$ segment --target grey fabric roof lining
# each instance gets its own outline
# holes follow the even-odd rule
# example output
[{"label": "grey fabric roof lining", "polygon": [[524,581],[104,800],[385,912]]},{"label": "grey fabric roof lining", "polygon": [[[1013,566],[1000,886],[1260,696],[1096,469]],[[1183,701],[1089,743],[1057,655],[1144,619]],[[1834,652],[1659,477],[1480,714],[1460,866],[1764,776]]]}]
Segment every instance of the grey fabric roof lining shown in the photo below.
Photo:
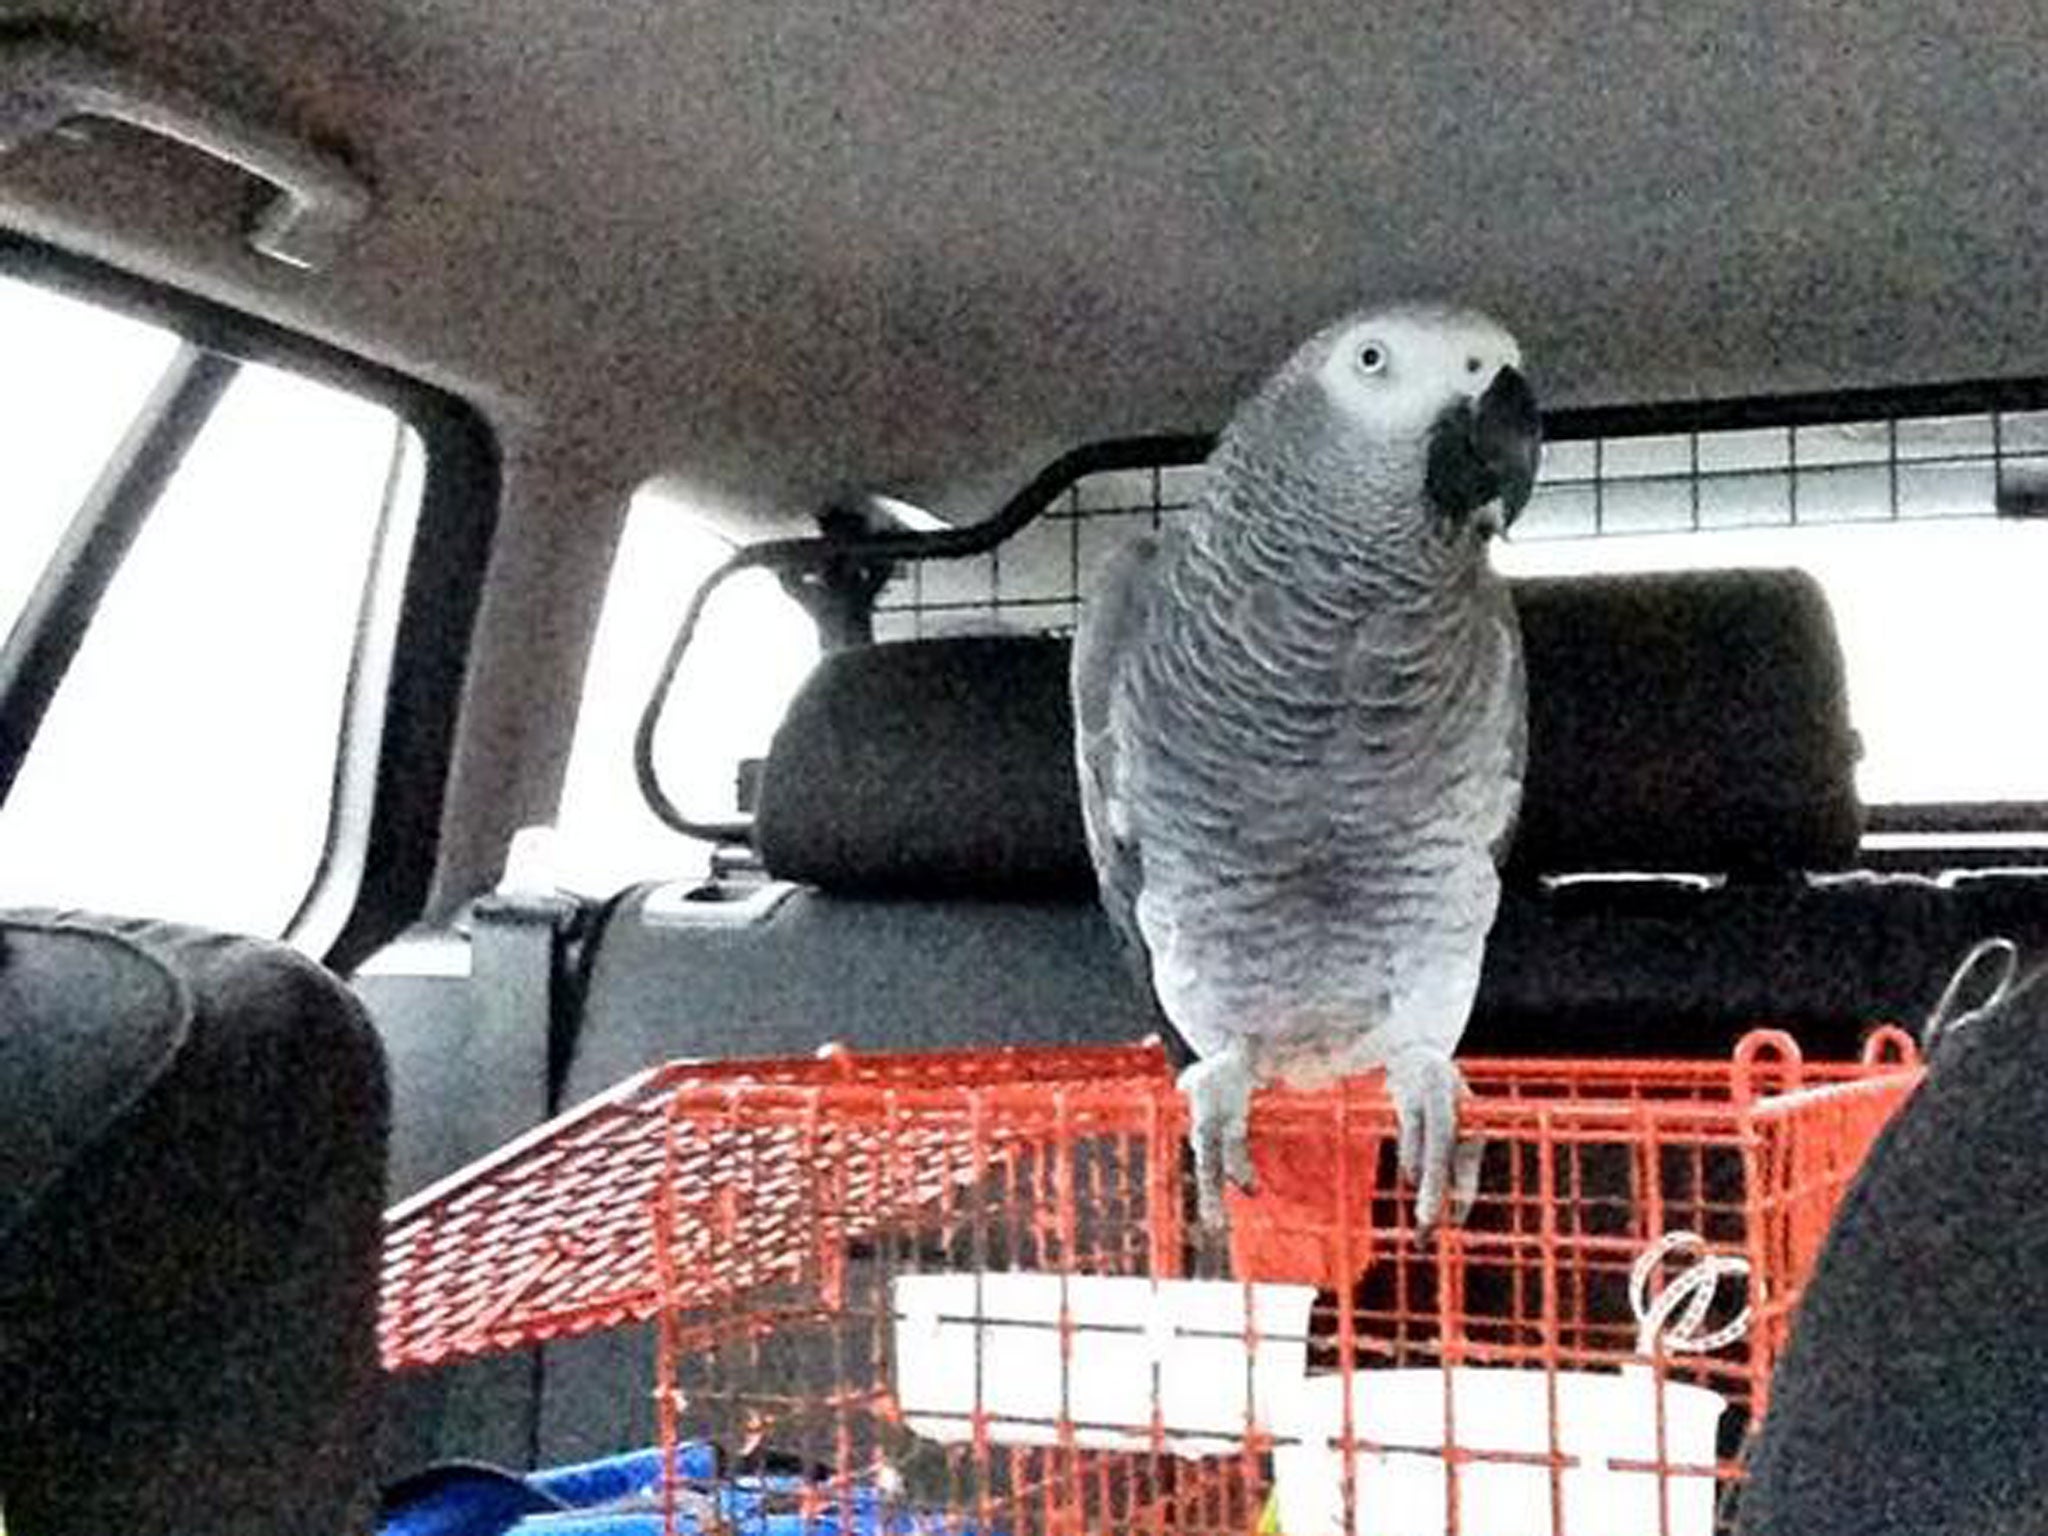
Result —
[{"label": "grey fabric roof lining", "polygon": [[2048,361],[2035,209],[2048,199],[2048,122],[2034,109],[2041,17],[2026,0],[1974,6],[1723,0],[1623,16],[1590,0],[1454,14],[1420,4],[990,6],[952,0],[869,7],[554,4],[552,0],[445,0],[441,3],[66,0],[54,9],[186,80],[351,149],[378,187],[379,206],[346,262],[311,280],[246,256],[233,238],[243,187],[183,157],[123,145],[51,144],[0,167],[0,213],[444,379],[640,475],[664,470],[754,506],[876,480],[977,498],[1053,448],[1116,431],[1206,426],[1311,323],[1363,293],[1429,289],[1495,306],[1518,329],[1552,403],[1585,403],[2035,372]]}]

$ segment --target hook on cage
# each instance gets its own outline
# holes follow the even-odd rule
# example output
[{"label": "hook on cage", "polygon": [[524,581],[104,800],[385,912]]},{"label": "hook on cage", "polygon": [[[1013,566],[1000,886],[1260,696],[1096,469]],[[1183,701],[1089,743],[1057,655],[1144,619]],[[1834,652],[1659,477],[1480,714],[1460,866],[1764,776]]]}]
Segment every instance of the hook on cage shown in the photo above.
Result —
[{"label": "hook on cage", "polygon": [[1738,1104],[1748,1106],[1764,1093],[1790,1092],[1800,1088],[1804,1078],[1804,1057],[1796,1037],[1782,1029],[1761,1028],[1751,1030],[1739,1040],[1733,1054],[1731,1084],[1733,1096]]},{"label": "hook on cage", "polygon": [[1868,1067],[1913,1067],[1920,1064],[1922,1056],[1919,1042],[1912,1033],[1896,1024],[1881,1024],[1869,1031],[1863,1042],[1859,1057],[1861,1064]]},{"label": "hook on cage", "polygon": [[[1922,1028],[1921,1043],[1923,1055],[1931,1057],[1944,1040],[1997,1011],[2015,995],[2018,976],[2019,948],[2011,939],[2001,936],[1983,938],[1972,946],[1949,979]],[[1976,1002],[1967,1002],[1983,972],[1993,977],[1988,990]]]},{"label": "hook on cage", "polygon": [[[1629,1290],[1631,1306],[1638,1323],[1637,1353],[1713,1353],[1742,1338],[1749,1328],[1752,1308],[1747,1302],[1729,1322],[1708,1332],[1705,1325],[1723,1281],[1747,1280],[1751,1267],[1745,1258],[1712,1250],[1701,1236],[1685,1229],[1666,1232],[1639,1255],[1631,1268]],[[1649,1293],[1652,1279],[1666,1259],[1685,1250],[1693,1261],[1653,1296]]]}]

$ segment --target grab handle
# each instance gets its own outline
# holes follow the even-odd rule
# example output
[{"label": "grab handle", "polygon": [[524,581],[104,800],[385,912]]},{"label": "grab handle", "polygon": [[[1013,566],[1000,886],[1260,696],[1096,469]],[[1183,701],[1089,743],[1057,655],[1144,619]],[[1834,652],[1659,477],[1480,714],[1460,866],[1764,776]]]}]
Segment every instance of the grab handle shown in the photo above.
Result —
[{"label": "grab handle", "polygon": [[0,39],[0,155],[43,136],[78,117],[102,118],[141,129],[215,157],[277,188],[277,194],[257,213],[247,238],[260,254],[297,268],[315,270],[331,263],[347,234],[367,215],[373,200],[368,184],[338,157],[273,128],[250,121],[185,88],[165,82],[74,42],[32,36]]}]

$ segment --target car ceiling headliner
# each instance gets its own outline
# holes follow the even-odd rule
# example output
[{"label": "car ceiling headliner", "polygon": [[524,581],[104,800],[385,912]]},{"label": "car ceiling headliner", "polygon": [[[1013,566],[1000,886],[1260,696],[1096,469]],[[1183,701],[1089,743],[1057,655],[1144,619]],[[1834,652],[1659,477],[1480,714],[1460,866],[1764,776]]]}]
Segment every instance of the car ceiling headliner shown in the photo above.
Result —
[{"label": "car ceiling headliner", "polygon": [[577,445],[632,477],[661,473],[752,507],[806,510],[836,484],[895,487],[969,514],[1057,448],[1118,432],[1205,427],[1303,331],[1359,298],[1429,291],[1491,306],[1518,331],[1549,401],[1579,404],[2048,372],[2038,211],[2048,204],[2047,21],[2033,0],[1968,5],[1912,0],[1695,0],[1664,12],[1574,0],[1529,4],[1106,0],[837,0],[206,0],[108,0],[41,8],[216,96],[345,146],[378,187],[379,206],[343,261],[317,278],[268,269],[224,236],[245,188],[178,155],[121,142],[48,142],[0,165],[0,216],[452,383],[508,426]]}]

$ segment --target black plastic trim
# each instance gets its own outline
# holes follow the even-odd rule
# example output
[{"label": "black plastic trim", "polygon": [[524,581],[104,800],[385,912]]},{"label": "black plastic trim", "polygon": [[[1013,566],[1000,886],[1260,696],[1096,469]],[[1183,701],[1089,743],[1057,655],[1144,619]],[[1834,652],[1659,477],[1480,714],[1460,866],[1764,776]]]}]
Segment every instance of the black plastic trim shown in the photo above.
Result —
[{"label": "black plastic trim", "polygon": [[1836,391],[1571,408],[1545,413],[1545,438],[1558,441],[1826,424],[1888,418],[1902,419],[1983,412],[2048,409],[2048,378],[1994,378],[1969,381],[1847,389]]},{"label": "black plastic trim", "polygon": [[1935,834],[1969,835],[1975,833],[2032,832],[2048,828],[2048,802],[2028,801],[1981,801],[1977,802],[1874,804],[1866,809],[1866,831],[1870,833]]}]

